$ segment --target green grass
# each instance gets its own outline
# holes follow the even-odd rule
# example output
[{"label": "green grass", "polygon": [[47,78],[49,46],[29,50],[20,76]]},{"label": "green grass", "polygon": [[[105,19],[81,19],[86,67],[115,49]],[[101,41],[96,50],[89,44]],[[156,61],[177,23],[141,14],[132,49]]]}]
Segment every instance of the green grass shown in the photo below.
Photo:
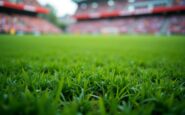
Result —
[{"label": "green grass", "polygon": [[0,114],[3,115],[13,114],[20,115],[60,115],[80,115],[84,114],[93,115],[111,115],[136,114],[140,115],[151,114],[166,114],[170,115],[174,114],[181,115],[185,114],[185,41],[184,36],[174,36],[170,37],[160,36],[90,36],[79,36],[65,35],[63,36],[42,36],[38,37],[28,36],[0,36]]}]

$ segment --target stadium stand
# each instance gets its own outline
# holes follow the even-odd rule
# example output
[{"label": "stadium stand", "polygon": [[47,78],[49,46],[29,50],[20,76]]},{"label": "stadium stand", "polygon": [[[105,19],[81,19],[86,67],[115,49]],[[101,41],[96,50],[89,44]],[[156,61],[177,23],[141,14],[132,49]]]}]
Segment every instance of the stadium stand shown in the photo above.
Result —
[{"label": "stadium stand", "polygon": [[0,0],[0,9],[1,7],[0,16],[0,31],[1,33],[22,34],[26,33],[43,34],[53,34],[53,33],[57,34],[62,32],[61,30],[49,22],[37,16],[40,13],[48,14],[48,10],[44,8],[42,8],[40,4],[36,1],[38,0]]},{"label": "stadium stand", "polygon": [[37,0],[0,0],[1,1],[12,2],[13,3],[20,4],[24,3],[26,5],[37,6],[41,7],[41,6],[38,2]]},{"label": "stadium stand", "polygon": [[77,23],[75,23],[69,26],[68,31],[74,33],[87,33],[96,34],[103,33],[105,34],[110,33],[121,34],[125,33],[160,34],[185,34],[185,13],[184,15],[185,7],[185,0],[100,0],[102,1],[94,0],[72,0],[78,4],[78,8],[76,13],[75,13],[74,17],[77,21]]}]

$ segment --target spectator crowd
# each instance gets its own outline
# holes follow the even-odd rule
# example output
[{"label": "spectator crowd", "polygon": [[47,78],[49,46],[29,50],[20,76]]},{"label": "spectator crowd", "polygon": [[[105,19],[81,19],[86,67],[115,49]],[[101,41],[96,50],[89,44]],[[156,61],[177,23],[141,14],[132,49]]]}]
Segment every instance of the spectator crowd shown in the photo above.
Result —
[{"label": "spectator crowd", "polygon": [[54,26],[54,25],[47,21],[39,17],[23,15],[13,14],[15,15],[9,15],[1,13],[0,14],[0,32],[7,33],[11,32],[22,33],[44,33],[42,34],[51,33],[60,33],[61,31],[60,29]]},{"label": "spectator crowd", "polygon": [[[90,33],[94,34],[103,33],[114,33],[118,34],[127,33],[133,33],[154,34],[185,34],[185,17],[184,13],[178,11],[178,13],[174,13],[171,15],[162,11],[159,16],[159,14],[153,14],[152,12],[146,15],[140,15],[134,16],[131,14],[127,15],[124,17],[117,16],[111,17],[102,17],[95,19],[89,19],[89,18],[81,20],[78,20],[77,23],[73,24],[69,27],[68,31],[72,33]],[[143,10],[152,8],[163,7],[168,7],[185,6],[185,0],[103,0],[99,1],[95,0],[86,0],[79,2],[78,5],[79,6],[75,15],[81,14],[85,16],[87,16],[84,14],[94,14],[98,12],[99,13],[106,14],[112,11],[137,11],[137,9],[143,9]]]},{"label": "spectator crowd", "polygon": [[69,27],[69,32],[74,33],[89,33],[94,34],[105,33],[114,33],[118,34],[125,33],[131,33],[156,34],[162,34],[160,33],[169,34],[185,34],[185,15],[182,16],[176,15],[172,16],[147,16],[133,17],[129,17],[117,19],[103,19],[95,20],[79,21],[79,22],[74,24]]},{"label": "spectator crowd", "polygon": [[[32,16],[27,13],[27,15],[20,14],[18,13],[13,13],[9,14],[0,11],[0,33],[4,33],[19,34],[29,33],[42,34],[48,34],[53,33],[58,34],[56,33],[61,33],[61,30],[57,27],[44,19],[40,17],[36,16]],[[18,4],[22,4],[32,6],[41,7],[37,0],[0,0],[1,1],[14,3]],[[12,10],[14,10],[13,8]]]}]

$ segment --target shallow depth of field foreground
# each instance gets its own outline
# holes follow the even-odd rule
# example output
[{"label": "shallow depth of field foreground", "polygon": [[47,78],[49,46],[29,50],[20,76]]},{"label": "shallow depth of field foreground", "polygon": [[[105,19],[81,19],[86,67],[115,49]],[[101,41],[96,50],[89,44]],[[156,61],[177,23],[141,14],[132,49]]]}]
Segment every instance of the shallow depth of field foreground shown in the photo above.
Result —
[{"label": "shallow depth of field foreground", "polygon": [[185,114],[185,41],[184,36],[161,37],[159,36],[74,36],[67,35],[63,36],[42,36],[38,37],[28,36],[0,36],[0,113],[6,115],[11,114],[34,115],[38,114],[43,115],[67,115],[76,115],[89,114],[98,115],[137,114],[141,115],[148,114],[174,114],[181,115]]}]

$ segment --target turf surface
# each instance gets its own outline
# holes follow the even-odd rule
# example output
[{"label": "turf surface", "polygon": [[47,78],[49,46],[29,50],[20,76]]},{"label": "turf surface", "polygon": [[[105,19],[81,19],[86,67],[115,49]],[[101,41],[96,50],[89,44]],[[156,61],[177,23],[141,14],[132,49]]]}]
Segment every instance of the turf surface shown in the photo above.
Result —
[{"label": "turf surface", "polygon": [[66,35],[62,36],[42,36],[38,37],[28,36],[0,36],[0,111],[1,115],[15,114],[19,115],[34,115],[38,114],[43,115],[53,115],[57,114],[68,115],[80,115],[85,114],[102,115],[111,114],[109,115],[126,114],[137,114],[141,115],[148,114],[181,114],[185,114],[185,41],[184,36],[175,36],[169,37],[161,36],[75,36]]}]

